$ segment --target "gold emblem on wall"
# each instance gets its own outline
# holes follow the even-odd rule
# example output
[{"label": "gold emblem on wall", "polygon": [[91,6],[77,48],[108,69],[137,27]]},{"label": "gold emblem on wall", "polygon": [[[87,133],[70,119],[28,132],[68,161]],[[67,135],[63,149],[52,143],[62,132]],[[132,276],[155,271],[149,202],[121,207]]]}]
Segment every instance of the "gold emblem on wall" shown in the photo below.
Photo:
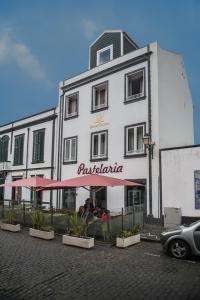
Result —
[{"label": "gold emblem on wall", "polygon": [[90,125],[90,128],[92,128],[104,126],[109,125],[109,123],[104,121],[104,116],[102,114],[98,114],[97,116],[96,114],[96,119],[93,125]]}]

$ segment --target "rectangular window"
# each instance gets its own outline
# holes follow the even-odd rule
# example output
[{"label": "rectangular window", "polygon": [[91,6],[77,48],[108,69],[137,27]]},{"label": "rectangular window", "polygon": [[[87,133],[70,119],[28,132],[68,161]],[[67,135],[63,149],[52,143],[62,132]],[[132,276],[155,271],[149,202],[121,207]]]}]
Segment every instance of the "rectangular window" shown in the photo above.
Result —
[{"label": "rectangular window", "polygon": [[108,152],[108,132],[106,131],[102,131],[100,132],[96,132],[91,134],[91,160],[101,160],[107,159],[107,154],[108,156],[107,150]]},{"label": "rectangular window", "polygon": [[78,116],[78,93],[75,93],[75,94],[67,96],[66,95],[65,102],[65,118],[72,118]]},{"label": "rectangular window", "polygon": [[125,126],[125,156],[137,155],[140,154],[144,153],[144,143],[143,145],[144,128],[145,124],[141,124],[137,125]]},{"label": "rectangular window", "polygon": [[77,137],[72,137],[64,139],[64,155],[63,162],[66,163],[76,163],[77,161]]},{"label": "rectangular window", "polygon": [[108,82],[105,82],[93,87],[92,90],[92,111],[98,111],[104,109],[106,109],[108,106]]},{"label": "rectangular window", "polygon": [[106,47],[97,51],[97,66],[105,63],[113,59],[113,45],[110,45]]},{"label": "rectangular window", "polygon": [[15,135],[14,146],[14,165],[21,165],[23,164],[23,160],[24,144],[24,134],[16,136]]},{"label": "rectangular window", "polygon": [[44,162],[44,145],[45,131],[44,129],[42,130],[34,131],[33,134],[33,150],[32,159],[32,163],[40,163]]},{"label": "rectangular window", "polygon": [[195,191],[195,209],[200,209],[200,170],[196,170],[198,171],[194,171],[194,180],[195,182],[194,181]]},{"label": "rectangular window", "polygon": [[125,76],[126,88],[125,102],[128,101],[126,102],[133,100],[137,100],[137,99],[145,96],[144,87],[144,69],[142,69],[129,74],[126,74]]}]

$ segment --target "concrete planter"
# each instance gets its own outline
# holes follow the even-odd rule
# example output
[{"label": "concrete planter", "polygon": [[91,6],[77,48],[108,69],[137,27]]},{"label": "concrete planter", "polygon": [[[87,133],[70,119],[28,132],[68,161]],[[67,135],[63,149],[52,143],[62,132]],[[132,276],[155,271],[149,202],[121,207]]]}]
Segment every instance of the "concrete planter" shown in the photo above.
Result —
[{"label": "concrete planter", "polygon": [[87,237],[89,238],[76,237],[68,235],[63,235],[62,239],[62,243],[68,245],[75,246],[88,249],[94,247],[94,238],[91,238]]},{"label": "concrete planter", "polygon": [[29,235],[33,237],[41,238],[42,239],[49,240],[54,239],[54,231],[47,231],[39,230],[31,228],[29,230]]},{"label": "concrete planter", "polygon": [[12,225],[14,224],[3,223],[2,221],[1,225],[1,229],[4,230],[10,231],[13,232],[19,232],[21,229],[20,224]]},{"label": "concrete planter", "polygon": [[140,242],[140,234],[139,234],[125,238],[123,238],[117,237],[116,242],[116,246],[121,248],[125,248],[129,246]]}]

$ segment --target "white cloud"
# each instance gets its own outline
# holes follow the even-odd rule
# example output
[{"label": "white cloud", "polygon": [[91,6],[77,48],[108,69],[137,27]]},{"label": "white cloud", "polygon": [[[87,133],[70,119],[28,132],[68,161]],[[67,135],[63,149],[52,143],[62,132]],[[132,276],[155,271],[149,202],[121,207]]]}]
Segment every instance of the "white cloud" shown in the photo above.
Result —
[{"label": "white cloud", "polygon": [[85,18],[82,20],[82,24],[83,32],[86,38],[90,40],[90,39],[94,38],[95,35],[98,30],[98,27],[92,20]]},{"label": "white cloud", "polygon": [[0,35],[0,64],[14,63],[22,70],[31,77],[36,80],[41,80],[48,84],[50,83],[47,78],[43,67],[39,61],[31,52],[31,51],[28,46],[21,42],[16,41],[13,37],[12,34],[12,30],[8,28],[9,29],[4,29],[2,33]]}]

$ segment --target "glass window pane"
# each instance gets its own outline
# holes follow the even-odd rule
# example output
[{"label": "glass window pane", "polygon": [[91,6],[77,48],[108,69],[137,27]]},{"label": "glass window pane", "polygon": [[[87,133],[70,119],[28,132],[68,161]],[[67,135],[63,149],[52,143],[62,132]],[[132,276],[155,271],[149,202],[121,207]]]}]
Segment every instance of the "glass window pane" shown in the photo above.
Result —
[{"label": "glass window pane", "polygon": [[105,156],[106,152],[106,135],[107,134],[103,133],[102,132],[101,137],[100,152],[100,156]]},{"label": "glass window pane", "polygon": [[65,155],[64,160],[68,161],[69,159],[70,161],[70,140],[69,139],[65,141]]},{"label": "glass window pane", "polygon": [[102,107],[105,103],[105,89],[101,89],[103,90],[100,90],[100,105],[102,105]]},{"label": "glass window pane", "polygon": [[76,160],[76,139],[72,139],[71,142],[71,160]]},{"label": "glass window pane", "polygon": [[143,150],[143,126],[139,126],[141,127],[137,127],[137,150],[138,152],[142,152]]},{"label": "glass window pane", "polygon": [[110,49],[106,49],[106,50],[101,52],[99,58],[99,62],[100,64],[110,61]]},{"label": "glass window pane", "polygon": [[129,128],[128,131],[128,150],[127,148],[128,152],[134,152],[134,128]]},{"label": "glass window pane", "polygon": [[98,156],[98,135],[94,135],[93,138],[93,156]]}]

